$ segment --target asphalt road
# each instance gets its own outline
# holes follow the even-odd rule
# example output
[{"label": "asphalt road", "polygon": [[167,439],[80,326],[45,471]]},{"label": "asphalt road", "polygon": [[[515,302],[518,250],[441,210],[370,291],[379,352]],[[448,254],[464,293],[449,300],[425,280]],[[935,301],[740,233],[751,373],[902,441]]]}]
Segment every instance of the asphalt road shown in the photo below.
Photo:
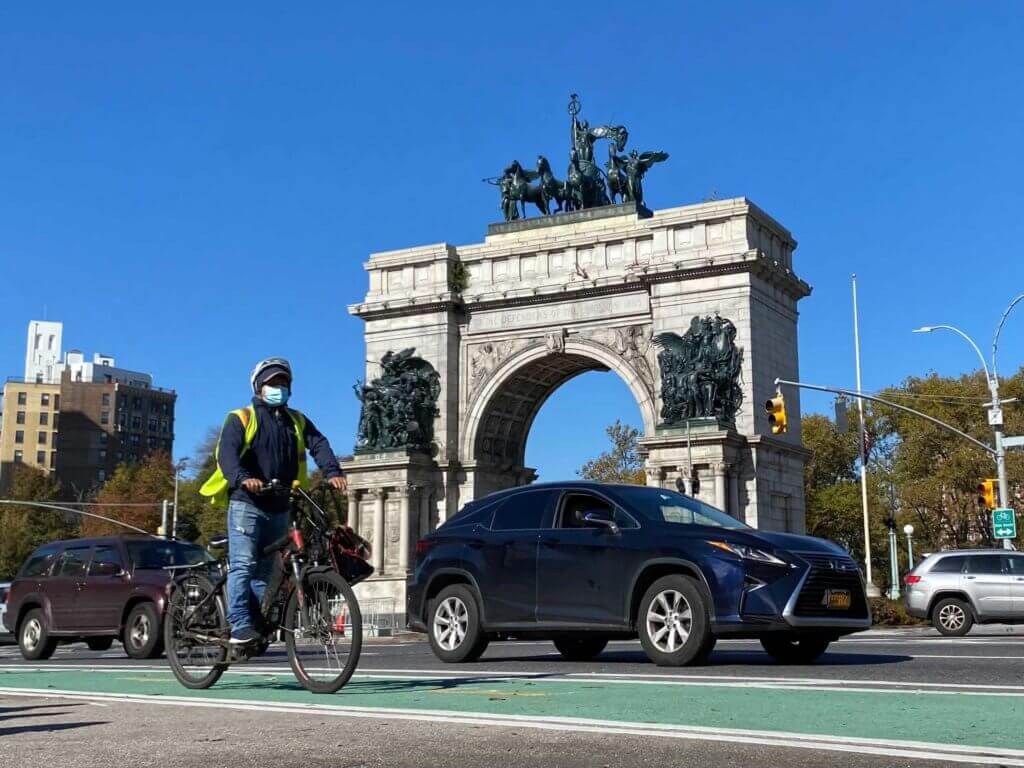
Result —
[{"label": "asphalt road", "polygon": [[109,652],[90,652],[82,645],[63,647],[45,664],[23,662],[13,647],[0,647],[0,766],[61,764],[74,766],[149,765],[411,766],[415,765],[526,766],[710,765],[869,766],[979,764],[1024,766],[1024,628],[984,627],[964,639],[948,640],[928,629],[871,631],[836,643],[816,665],[798,667],[774,664],[753,641],[722,641],[705,667],[662,669],[648,663],[636,643],[613,643],[594,663],[564,662],[550,643],[494,643],[476,665],[442,666],[418,638],[368,641],[355,679],[335,696],[314,696],[297,688],[284,655],[277,647],[257,662],[235,667],[209,692],[189,692],[176,684],[162,661],[136,662],[126,659],[116,644]]}]

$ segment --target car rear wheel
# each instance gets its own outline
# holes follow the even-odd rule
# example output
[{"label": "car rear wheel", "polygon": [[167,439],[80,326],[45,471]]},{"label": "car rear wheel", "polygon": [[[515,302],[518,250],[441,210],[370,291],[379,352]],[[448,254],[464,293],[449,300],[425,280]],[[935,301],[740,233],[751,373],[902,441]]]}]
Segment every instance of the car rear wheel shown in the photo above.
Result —
[{"label": "car rear wheel", "polygon": [[163,649],[163,640],[160,624],[160,620],[155,607],[152,602],[142,602],[133,607],[129,614],[125,623],[123,642],[126,654],[132,659],[150,659],[159,656]]},{"label": "car rear wheel", "polygon": [[448,663],[472,662],[480,657],[488,645],[488,639],[483,631],[477,602],[471,589],[465,585],[457,584],[444,588],[431,603],[428,630],[429,641],[434,654],[441,660]]},{"label": "car rear wheel", "polygon": [[608,643],[608,639],[603,637],[594,637],[581,636],[557,638],[553,641],[556,648],[564,658],[574,661],[587,661],[596,657],[604,650]]},{"label": "car rear wheel", "polygon": [[18,636],[19,646],[23,658],[27,660],[44,660],[50,658],[56,649],[57,641],[49,636],[44,616],[40,609],[33,609],[27,613],[20,624]]},{"label": "car rear wheel", "polygon": [[786,664],[810,664],[824,654],[832,638],[806,637],[783,635],[773,635],[760,638],[762,648],[778,662]]},{"label": "car rear wheel", "polygon": [[714,644],[714,638],[711,634],[707,605],[697,583],[691,578],[681,575],[669,575],[656,580],[647,591],[640,603],[637,621],[639,638],[646,654],[658,666],[681,666],[699,663],[706,658]]},{"label": "car rear wheel", "polygon": [[93,651],[107,651],[112,647],[113,641],[113,637],[92,637],[85,640],[87,647]]},{"label": "car rear wheel", "polygon": [[948,636],[963,636],[969,632],[974,622],[970,607],[963,601],[957,598],[945,598],[937,603],[932,612],[932,625],[942,634]]}]

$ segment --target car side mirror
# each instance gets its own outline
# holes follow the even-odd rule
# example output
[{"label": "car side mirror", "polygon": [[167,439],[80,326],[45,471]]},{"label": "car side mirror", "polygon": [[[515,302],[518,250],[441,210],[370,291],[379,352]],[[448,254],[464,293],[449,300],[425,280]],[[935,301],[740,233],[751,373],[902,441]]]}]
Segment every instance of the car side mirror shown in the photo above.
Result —
[{"label": "car side mirror", "polygon": [[585,513],[583,518],[584,522],[593,527],[603,527],[608,529],[613,535],[617,535],[621,532],[619,527],[608,513],[603,511],[591,511]]}]

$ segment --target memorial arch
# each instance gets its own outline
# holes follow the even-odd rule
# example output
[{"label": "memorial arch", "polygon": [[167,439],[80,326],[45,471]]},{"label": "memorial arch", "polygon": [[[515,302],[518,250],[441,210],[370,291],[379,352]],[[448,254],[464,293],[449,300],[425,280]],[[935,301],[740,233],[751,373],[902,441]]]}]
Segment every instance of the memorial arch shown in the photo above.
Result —
[{"label": "memorial arch", "polygon": [[[471,500],[506,487],[533,482],[535,471],[525,465],[525,445],[533,420],[548,397],[569,378],[600,369],[621,377],[636,401],[643,421],[642,447],[648,484],[686,491],[761,529],[804,530],[803,468],[807,453],[801,444],[797,393],[786,393],[792,428],[787,434],[772,436],[762,404],[774,393],[774,378],[798,379],[797,304],[811,289],[793,273],[794,239],[786,229],[744,197],[649,212],[629,203],[490,225],[484,242],[467,245],[436,244],[372,254],[365,264],[369,291],[349,312],[365,321],[366,382],[403,386],[393,360],[404,349],[403,365],[418,365],[437,410],[415,433],[430,434],[430,443],[414,447],[361,445],[345,468],[350,478],[350,518],[373,543],[377,577],[366,588],[371,594],[401,594],[416,540]],[[715,358],[677,367],[672,362],[697,353]],[[423,393],[414,396],[422,415]]]}]

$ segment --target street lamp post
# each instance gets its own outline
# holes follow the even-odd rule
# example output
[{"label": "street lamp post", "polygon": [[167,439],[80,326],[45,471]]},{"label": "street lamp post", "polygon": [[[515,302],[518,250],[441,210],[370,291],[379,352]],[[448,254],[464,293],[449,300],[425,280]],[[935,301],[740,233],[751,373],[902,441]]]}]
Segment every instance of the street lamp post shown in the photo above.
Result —
[{"label": "street lamp post", "polygon": [[176,536],[177,532],[178,513],[179,505],[179,481],[181,472],[187,467],[187,458],[183,458],[174,464],[175,473],[174,480],[173,514],[172,531],[172,537]]},{"label": "street lamp post", "polygon": [[914,568],[914,564],[912,544],[912,535],[914,531],[914,527],[910,524],[906,524],[903,529],[906,536],[907,542],[908,572]]},{"label": "street lamp post", "polygon": [[[913,331],[917,333],[927,333],[937,330],[947,330],[957,334],[967,341],[976,352],[983,367],[991,398],[988,418],[994,434],[994,454],[996,462],[999,493],[999,502],[1001,507],[1009,507],[1009,496],[1006,470],[1005,449],[1003,442],[1003,426],[1002,403],[999,396],[997,375],[995,371],[996,355],[999,336],[1007,316],[1012,308],[1024,298],[1023,294],[1014,299],[1004,313],[996,331],[992,348],[992,367],[991,371],[979,347],[969,335],[955,326],[947,325],[924,326]],[[1003,539],[1003,547],[1008,550],[1013,548],[1009,539]]]},{"label": "street lamp post", "polygon": [[890,588],[887,596],[891,600],[898,600],[900,596],[899,583],[899,575],[897,543],[896,523],[894,518],[890,517],[888,521],[890,557]]}]

